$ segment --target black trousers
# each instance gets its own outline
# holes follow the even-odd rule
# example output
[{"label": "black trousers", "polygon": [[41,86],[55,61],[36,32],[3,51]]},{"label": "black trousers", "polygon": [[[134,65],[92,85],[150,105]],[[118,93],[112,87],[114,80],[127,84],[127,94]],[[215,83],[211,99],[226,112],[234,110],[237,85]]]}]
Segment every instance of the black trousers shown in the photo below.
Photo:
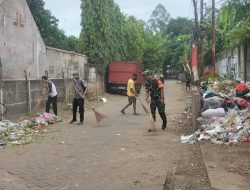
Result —
[{"label": "black trousers", "polygon": [[46,103],[46,112],[49,113],[51,105],[52,104],[53,111],[56,116],[57,114],[57,96],[53,97],[51,97],[49,96]]},{"label": "black trousers", "polygon": [[79,106],[80,121],[81,122],[83,122],[84,118],[84,99],[80,98],[79,99],[75,98],[74,97],[73,104],[73,121],[76,121],[76,117],[77,109]]},{"label": "black trousers", "polygon": [[152,100],[151,104],[150,102],[151,113],[154,120],[155,122],[156,120],[156,109],[158,109],[159,114],[163,122],[163,125],[166,126],[167,120],[166,114],[165,111],[165,104],[164,104],[158,99],[156,100]]}]

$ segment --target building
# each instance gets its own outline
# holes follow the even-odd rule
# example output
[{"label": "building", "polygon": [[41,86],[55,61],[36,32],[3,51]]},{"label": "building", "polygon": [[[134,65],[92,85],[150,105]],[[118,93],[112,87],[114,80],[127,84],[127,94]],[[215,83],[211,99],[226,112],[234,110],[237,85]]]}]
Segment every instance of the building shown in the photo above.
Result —
[{"label": "building", "polygon": [[31,113],[34,106],[41,95],[43,86],[42,87],[41,76],[46,75],[57,85],[59,100],[62,102],[70,102],[72,99],[72,89],[73,81],[71,80],[73,72],[78,72],[82,78],[89,82],[89,96],[95,96],[103,92],[103,87],[102,82],[99,82],[95,67],[89,65],[87,61],[87,56],[84,55],[49,47],[46,47],[27,4],[26,0],[0,0],[0,102],[8,106],[8,112],[7,117],[9,117],[25,113]]}]

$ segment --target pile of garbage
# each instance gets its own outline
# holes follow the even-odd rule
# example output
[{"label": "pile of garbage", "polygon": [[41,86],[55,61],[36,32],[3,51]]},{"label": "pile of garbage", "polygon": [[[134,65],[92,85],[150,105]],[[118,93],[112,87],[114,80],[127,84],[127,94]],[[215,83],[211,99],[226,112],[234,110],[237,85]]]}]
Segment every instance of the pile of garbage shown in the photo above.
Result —
[{"label": "pile of garbage", "polygon": [[58,122],[62,121],[63,120],[59,117],[49,113],[43,113],[43,114],[30,121],[31,120],[25,120],[18,123],[14,123],[7,120],[0,121],[0,149],[2,149],[9,145],[17,145],[28,144],[33,142],[35,136],[40,135],[38,134],[46,133],[48,130],[49,125]]},{"label": "pile of garbage", "polygon": [[215,144],[226,144],[230,145],[235,144],[242,142],[250,142],[250,87],[248,84],[240,83],[238,84],[234,82],[230,81],[218,82],[216,81],[209,84],[207,82],[201,84],[199,91],[202,97],[201,116],[197,119],[200,124],[200,128],[193,134],[188,136],[181,136],[181,142],[184,143],[193,144],[199,141],[208,140]]}]

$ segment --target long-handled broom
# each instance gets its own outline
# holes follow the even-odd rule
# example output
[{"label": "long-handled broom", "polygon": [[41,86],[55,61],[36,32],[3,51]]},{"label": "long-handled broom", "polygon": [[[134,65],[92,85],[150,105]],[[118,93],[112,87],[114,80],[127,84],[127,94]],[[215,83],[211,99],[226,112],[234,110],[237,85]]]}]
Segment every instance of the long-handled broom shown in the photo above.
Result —
[{"label": "long-handled broom", "polygon": [[35,105],[32,110],[32,113],[36,112],[40,107],[45,93],[46,91],[46,89],[43,89],[43,91],[42,95],[39,99],[37,103]]},{"label": "long-handled broom", "polygon": [[[156,124],[151,112],[150,110],[149,114],[150,126],[151,126],[149,130],[148,129],[149,132],[154,131],[156,131]],[[151,111],[151,106],[149,102],[148,106],[149,104],[149,108]]]},{"label": "long-handled broom", "polygon": [[84,98],[76,88],[74,86],[75,91],[84,99],[87,104],[91,109],[94,113],[97,123],[100,123],[103,119],[108,118],[108,117],[96,111],[95,108],[93,108],[91,104],[85,99]]},{"label": "long-handled broom", "polygon": [[150,111],[148,109],[141,101],[139,97],[136,98],[139,100],[139,101],[143,109],[146,114],[149,114]]}]

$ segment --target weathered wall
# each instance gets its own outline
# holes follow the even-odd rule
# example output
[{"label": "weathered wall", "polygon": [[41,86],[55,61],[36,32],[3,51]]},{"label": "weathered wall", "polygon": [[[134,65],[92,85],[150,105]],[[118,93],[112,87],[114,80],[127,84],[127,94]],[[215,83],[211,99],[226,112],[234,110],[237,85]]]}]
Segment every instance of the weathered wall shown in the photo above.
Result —
[{"label": "weathered wall", "polygon": [[28,76],[31,78],[41,77],[39,76],[43,73],[40,73],[46,63],[46,49],[43,41],[33,18],[25,0],[1,0],[0,15],[0,57],[2,62],[3,76],[4,79],[19,79],[24,78],[24,70],[27,70]]},{"label": "weathered wall", "polygon": [[[32,109],[42,94],[42,88],[41,75],[47,75],[55,84],[58,91],[59,102],[71,102],[73,97],[73,84],[72,75],[74,72],[78,72],[81,78],[86,80],[88,83],[88,96],[90,97],[99,95],[103,93],[103,82],[102,77],[97,76],[95,67],[88,64],[87,61],[87,57],[84,55],[45,46],[32,15],[26,2],[26,0],[0,0],[0,84],[0,102],[1,102],[7,105],[8,109],[7,117],[10,117],[26,113],[30,113]],[[28,72],[26,76],[24,71]]]},{"label": "weathered wall", "polygon": [[246,50],[244,50],[248,53],[245,55],[246,59],[245,64],[246,70],[246,74],[245,78],[247,78],[244,80],[249,81],[250,81],[250,39],[248,39],[245,46]]},{"label": "weathered wall", "polygon": [[9,0],[5,1],[1,0],[0,15],[0,56],[2,63],[3,75],[3,79],[24,79],[25,77],[24,70],[26,70],[29,78],[39,78],[47,73],[50,78],[61,78],[65,77],[70,78],[73,72],[79,72],[82,78],[85,78],[85,66],[87,63],[87,56],[72,52],[46,47],[36,25],[31,13],[25,0]]},{"label": "weathered wall", "polygon": [[88,77],[84,76],[86,75],[87,63],[87,56],[73,52],[66,51],[54,48],[48,47],[46,47],[46,71],[48,72],[48,76],[51,78],[72,78],[72,74],[76,72],[78,72],[82,78],[86,79]]},{"label": "weathered wall", "polygon": [[243,45],[242,45],[230,50],[228,50],[220,54],[217,59],[216,66],[216,72],[220,75],[222,76],[229,75],[229,74],[234,76],[234,78],[242,78],[242,75],[244,75],[244,67],[241,66],[244,65],[244,56]]},{"label": "weathered wall", "polygon": [[[43,88],[43,84],[41,80],[37,80],[2,80],[2,89],[0,92],[0,101],[8,107],[7,115],[3,116],[6,118],[10,118],[14,116],[32,113],[32,110],[40,98],[42,94]],[[74,93],[73,90],[73,79],[50,79],[55,85],[57,89],[58,93],[58,103],[72,103]],[[103,87],[102,82],[97,76],[96,80],[88,81],[88,89],[87,98],[92,98],[101,94],[103,94]],[[42,106],[45,110],[45,104],[47,97],[44,97]],[[60,109],[58,112],[60,113]]]},{"label": "weathered wall", "polygon": [[241,45],[233,49],[224,52],[218,56],[216,64],[216,72],[222,76],[227,75],[225,74],[233,73],[235,78],[240,78],[244,81],[250,81],[250,39],[248,39]]}]

